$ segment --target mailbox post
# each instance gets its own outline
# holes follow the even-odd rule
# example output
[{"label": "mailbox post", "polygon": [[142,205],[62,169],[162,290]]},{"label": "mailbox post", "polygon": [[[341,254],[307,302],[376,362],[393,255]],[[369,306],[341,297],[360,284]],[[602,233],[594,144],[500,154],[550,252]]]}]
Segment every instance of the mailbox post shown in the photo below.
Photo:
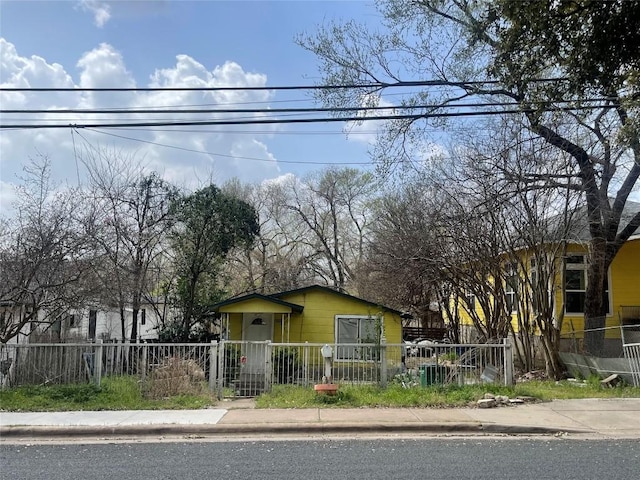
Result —
[{"label": "mailbox post", "polygon": [[324,361],[324,374],[323,383],[332,383],[333,376],[332,374],[332,370],[333,350],[331,346],[326,343],[321,349],[321,353],[323,357]]},{"label": "mailbox post", "polygon": [[321,349],[321,354],[324,361],[324,375],[322,379],[322,383],[316,384],[313,389],[319,394],[334,395],[338,392],[338,385],[333,383],[332,363],[333,361],[333,349],[330,345],[326,344]]}]

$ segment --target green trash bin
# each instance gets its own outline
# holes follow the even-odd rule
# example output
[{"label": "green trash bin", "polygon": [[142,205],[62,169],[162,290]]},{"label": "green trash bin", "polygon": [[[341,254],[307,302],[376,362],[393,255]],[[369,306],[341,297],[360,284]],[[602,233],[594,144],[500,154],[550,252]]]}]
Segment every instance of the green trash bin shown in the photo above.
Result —
[{"label": "green trash bin", "polygon": [[444,381],[446,368],[434,363],[429,364],[424,364],[419,367],[420,381],[422,387],[435,384],[442,384]]}]

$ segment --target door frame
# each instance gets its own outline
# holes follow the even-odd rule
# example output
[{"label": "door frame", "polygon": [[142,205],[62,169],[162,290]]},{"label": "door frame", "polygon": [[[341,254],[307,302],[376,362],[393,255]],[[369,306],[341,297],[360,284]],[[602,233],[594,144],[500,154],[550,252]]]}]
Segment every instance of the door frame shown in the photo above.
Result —
[{"label": "door frame", "polygon": [[[265,342],[269,341],[273,341],[274,327],[274,314],[266,312],[262,313],[242,313],[242,337],[243,341],[242,354],[245,363],[244,367],[249,374],[263,374],[266,370],[266,351],[267,347]],[[252,339],[246,334],[250,331],[256,332],[263,328],[265,334],[258,336],[262,338]],[[259,326],[251,324],[256,318],[261,318],[265,323]]]}]

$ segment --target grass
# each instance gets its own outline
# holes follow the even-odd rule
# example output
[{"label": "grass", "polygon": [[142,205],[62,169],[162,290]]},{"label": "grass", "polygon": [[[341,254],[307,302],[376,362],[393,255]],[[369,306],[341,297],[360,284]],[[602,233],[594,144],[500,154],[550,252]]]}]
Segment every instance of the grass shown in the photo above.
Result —
[{"label": "grass", "polygon": [[467,385],[463,386],[451,385],[434,385],[424,388],[405,388],[397,384],[392,384],[384,389],[374,386],[358,386],[342,385],[336,395],[332,396],[316,393],[313,389],[293,386],[276,386],[268,393],[262,395],[256,399],[256,407],[261,408],[290,408],[335,407],[341,408],[378,407],[429,407],[434,408],[467,406],[481,398],[488,392],[498,395],[505,395],[511,398],[519,396],[531,397],[540,401],[549,401],[555,399],[605,398],[640,398],[640,388],[630,387],[602,388],[597,380],[578,385],[571,382],[531,381],[511,387],[496,385]]},{"label": "grass", "polygon": [[[256,398],[256,407],[261,408],[295,408],[424,407],[436,408],[466,406],[475,402],[488,392],[498,395],[532,397],[540,401],[547,401],[555,399],[602,398],[640,398],[640,388],[624,386],[613,388],[602,388],[598,379],[593,378],[582,384],[570,382],[536,381],[521,383],[513,387],[494,385],[433,385],[423,388],[418,387],[406,388],[394,382],[384,389],[374,386],[361,386],[341,385],[336,396],[315,393],[312,387],[305,387],[285,385],[273,387],[272,391]],[[0,411],[63,411],[86,410],[198,409],[217,404],[217,400],[207,393],[171,396],[158,399],[146,398],[134,377],[112,377],[103,380],[101,388],[90,384],[19,387],[0,391]]]},{"label": "grass", "polygon": [[193,395],[181,395],[158,399],[149,399],[144,396],[135,378],[131,377],[114,377],[104,379],[100,387],[89,384],[39,386],[25,386],[0,391],[0,409],[6,411],[59,411],[92,410],[197,409],[206,407],[216,403],[216,399],[207,394]]}]

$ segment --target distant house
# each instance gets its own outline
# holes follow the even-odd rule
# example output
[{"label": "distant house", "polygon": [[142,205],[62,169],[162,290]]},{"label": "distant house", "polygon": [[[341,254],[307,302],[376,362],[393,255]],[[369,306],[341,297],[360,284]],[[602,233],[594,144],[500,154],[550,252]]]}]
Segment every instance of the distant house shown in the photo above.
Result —
[{"label": "distant house", "polygon": [[[11,339],[10,343],[72,343],[93,342],[99,340],[107,341],[122,340],[122,327],[121,314],[119,310],[101,306],[70,310],[53,321],[28,323],[23,327],[18,335]],[[138,334],[137,339],[141,341],[157,339],[158,335],[157,327],[159,323],[158,317],[153,309],[149,305],[145,305],[138,311]],[[124,308],[124,331],[126,340],[130,339],[133,314],[131,308]],[[10,314],[17,315],[21,313],[14,307],[0,306],[0,318],[8,320]]]},{"label": "distant house", "polygon": [[[73,341],[122,340],[122,325],[121,314],[119,310],[102,307],[100,308],[89,308],[78,311],[71,315],[76,316],[75,321],[69,321],[66,333],[67,338]],[[157,329],[158,319],[153,309],[148,305],[143,305],[138,312],[137,321],[137,340],[141,341],[157,339],[158,335]],[[124,330],[125,338],[129,341],[133,322],[133,312],[130,307],[124,309]]]}]

